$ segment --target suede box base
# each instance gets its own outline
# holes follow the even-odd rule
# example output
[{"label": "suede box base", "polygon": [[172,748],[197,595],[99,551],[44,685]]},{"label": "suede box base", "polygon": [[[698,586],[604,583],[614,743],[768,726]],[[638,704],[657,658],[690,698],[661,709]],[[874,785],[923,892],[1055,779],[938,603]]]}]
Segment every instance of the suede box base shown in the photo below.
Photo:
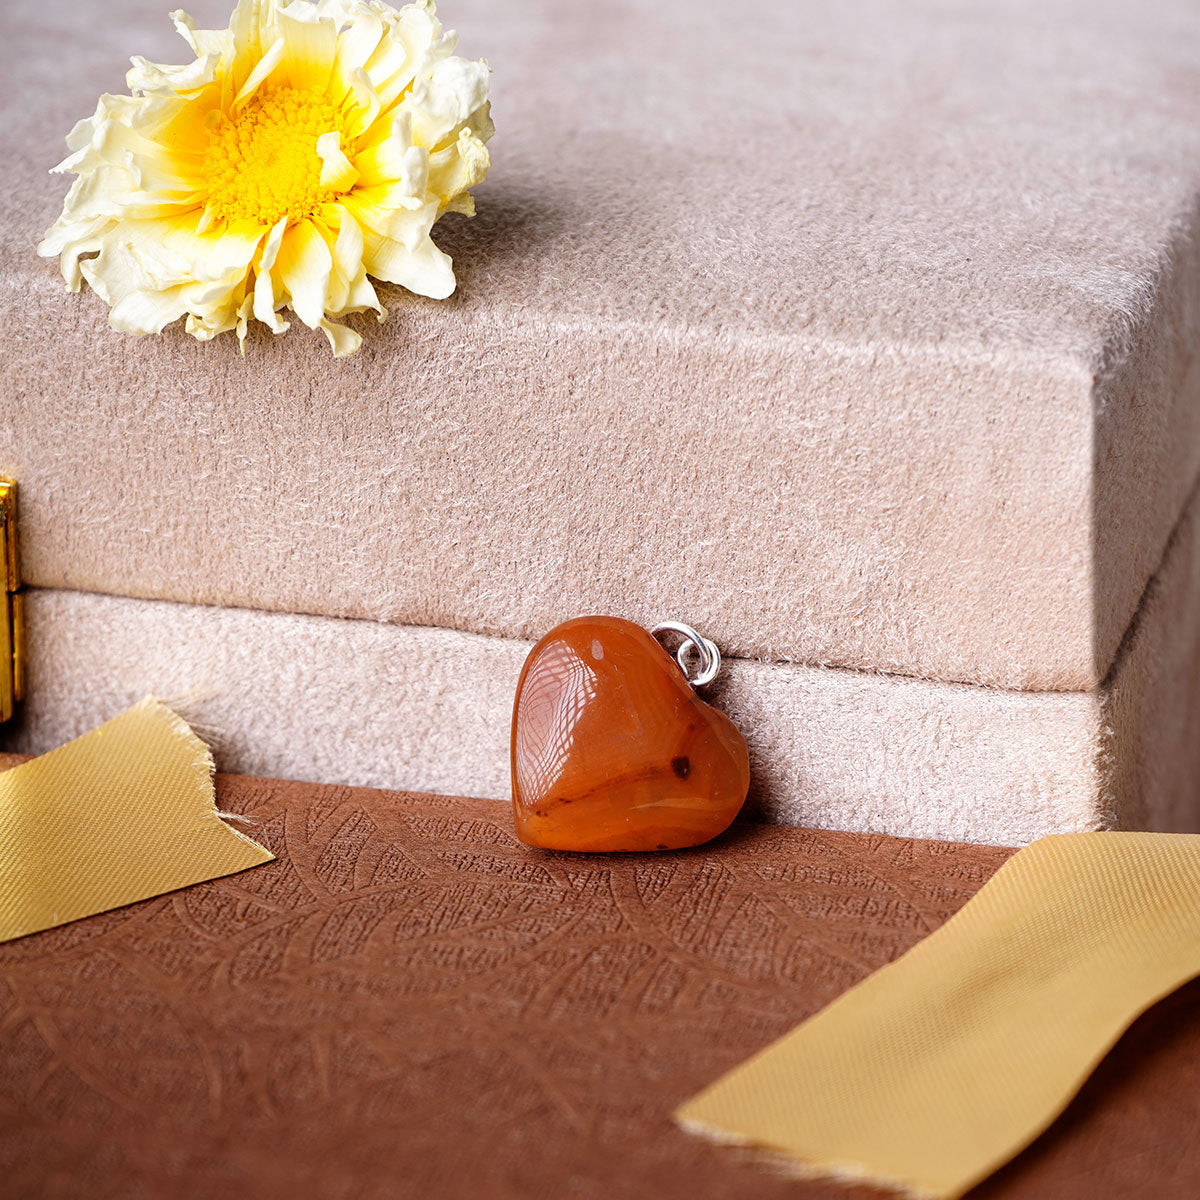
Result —
[{"label": "suede box base", "polygon": [[[845,670],[732,659],[711,696],[741,727],[752,751],[752,806],[774,822],[1014,846],[1049,833],[1108,828],[1200,830],[1200,495],[1194,494],[1138,609],[1109,677],[1096,689],[1072,692],[1015,691]],[[236,772],[507,799],[508,741],[513,688],[530,643],[449,630],[34,589],[28,597],[30,695],[20,724],[0,742],[10,750],[37,754],[89,729],[150,691],[169,700],[212,742],[221,768]]]},{"label": "suede box base", "polygon": [[[608,609],[642,621],[682,609],[730,654],[1016,688],[1082,690],[1102,682],[1200,467],[1200,26],[1192,0],[1007,0],[1003,2],[766,0],[743,11],[711,0],[633,0],[597,7],[550,0],[442,0],[466,57],[485,56],[494,70],[495,160],[473,221],[448,214],[433,237],[453,257],[460,289],[443,304],[384,287],[389,322],[355,318],[367,341],[357,358],[334,363],[319,332],[253,333],[242,357],[232,336],[200,346],[174,325],[155,338],[116,335],[96,294],[72,295],[34,247],[59,210],[68,180],[48,174],[73,123],[121,85],[130,54],[170,63],[188,55],[159,0],[79,0],[5,0],[0,135],[7,181],[0,193],[0,470],[21,481],[27,583],[144,598],[453,628],[525,639],[576,613]],[[231,0],[188,0],[200,25],[225,24]]]},{"label": "suede box base", "polygon": [[[23,724],[0,742],[37,752],[95,725],[148,691],[179,698],[232,770],[504,798],[511,691],[530,638],[581,612],[690,620],[732,659],[715,696],[746,732],[753,753],[753,805],[778,821],[1012,844],[1055,830],[1112,827],[1190,828],[1200,817],[1200,608],[1194,511],[1180,518],[1200,472],[1200,27],[1193,0],[1007,0],[1003,3],[767,0],[742,12],[711,0],[634,0],[602,8],[533,0],[443,0],[441,15],[494,70],[495,160],[472,222],[450,213],[433,236],[454,259],[459,289],[443,303],[384,287],[390,321],[355,318],[367,341],[355,359],[333,361],[317,332],[195,342],[176,325],[142,340],[113,333],[96,294],[71,295],[34,246],[59,211],[68,180],[48,174],[73,123],[121,85],[130,54],[170,63],[188,55],[156,1],[5,0],[0,135],[9,177],[0,195],[0,472],[19,480],[23,571],[29,592],[29,696]],[[201,26],[225,24],[231,0],[194,0]]]}]

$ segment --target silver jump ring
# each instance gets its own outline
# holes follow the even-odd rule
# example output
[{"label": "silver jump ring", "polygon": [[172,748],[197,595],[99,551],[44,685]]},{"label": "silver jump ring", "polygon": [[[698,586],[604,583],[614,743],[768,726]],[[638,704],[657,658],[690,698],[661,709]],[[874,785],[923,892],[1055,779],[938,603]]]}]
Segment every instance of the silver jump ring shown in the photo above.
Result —
[{"label": "silver jump ring", "polygon": [[[713,642],[699,634],[694,628],[681,622],[666,621],[655,625],[651,632],[656,638],[663,633],[670,632],[680,635],[683,639],[676,652],[676,660],[690,685],[697,689],[713,681],[719,672],[721,664],[720,652]],[[689,658],[693,652],[699,657],[699,673],[693,678],[690,674]]]}]

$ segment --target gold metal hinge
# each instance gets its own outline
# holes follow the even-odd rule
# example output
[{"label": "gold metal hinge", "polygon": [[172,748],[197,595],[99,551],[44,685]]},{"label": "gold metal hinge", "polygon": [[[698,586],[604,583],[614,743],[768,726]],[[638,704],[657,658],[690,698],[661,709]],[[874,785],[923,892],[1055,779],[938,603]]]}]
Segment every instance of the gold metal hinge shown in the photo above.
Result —
[{"label": "gold metal hinge", "polygon": [[24,695],[23,617],[17,525],[17,486],[14,480],[0,478],[0,584],[3,588],[0,603],[0,724],[13,716],[16,704]]}]

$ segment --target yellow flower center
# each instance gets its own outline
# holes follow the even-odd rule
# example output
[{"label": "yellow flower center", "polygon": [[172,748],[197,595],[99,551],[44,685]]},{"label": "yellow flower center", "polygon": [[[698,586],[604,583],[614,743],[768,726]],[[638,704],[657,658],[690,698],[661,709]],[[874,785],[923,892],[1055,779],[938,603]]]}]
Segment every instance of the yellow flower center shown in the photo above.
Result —
[{"label": "yellow flower center", "polygon": [[320,187],[322,163],[316,151],[316,141],[322,134],[341,129],[337,111],[326,98],[292,88],[281,88],[254,95],[233,118],[220,114],[204,159],[204,174],[207,185],[207,208],[214,221],[247,219],[273,226],[282,217],[300,221],[334,196],[333,190]]}]

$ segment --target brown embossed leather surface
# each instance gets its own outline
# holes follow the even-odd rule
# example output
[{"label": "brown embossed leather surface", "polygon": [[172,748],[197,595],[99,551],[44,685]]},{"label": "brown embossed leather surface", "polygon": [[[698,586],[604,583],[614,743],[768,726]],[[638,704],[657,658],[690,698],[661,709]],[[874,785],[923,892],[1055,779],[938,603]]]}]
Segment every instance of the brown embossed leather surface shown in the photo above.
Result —
[{"label": "brown embossed leather surface", "polygon": [[[980,887],[1008,851],[744,824],[711,846],[659,856],[578,856],[526,849],[514,840],[506,808],[494,803],[227,777],[217,779],[220,807],[257,818],[251,832],[279,856],[273,864],[0,946],[0,1195],[16,1197],[491,1197],[796,1197],[876,1197],[872,1190],[789,1180],[674,1128],[672,1107],[936,927]],[[1059,1124],[975,1195],[989,1198],[1194,1197],[1200,1193],[1200,987],[1192,984],[1146,1015],[1121,1042]]]}]

